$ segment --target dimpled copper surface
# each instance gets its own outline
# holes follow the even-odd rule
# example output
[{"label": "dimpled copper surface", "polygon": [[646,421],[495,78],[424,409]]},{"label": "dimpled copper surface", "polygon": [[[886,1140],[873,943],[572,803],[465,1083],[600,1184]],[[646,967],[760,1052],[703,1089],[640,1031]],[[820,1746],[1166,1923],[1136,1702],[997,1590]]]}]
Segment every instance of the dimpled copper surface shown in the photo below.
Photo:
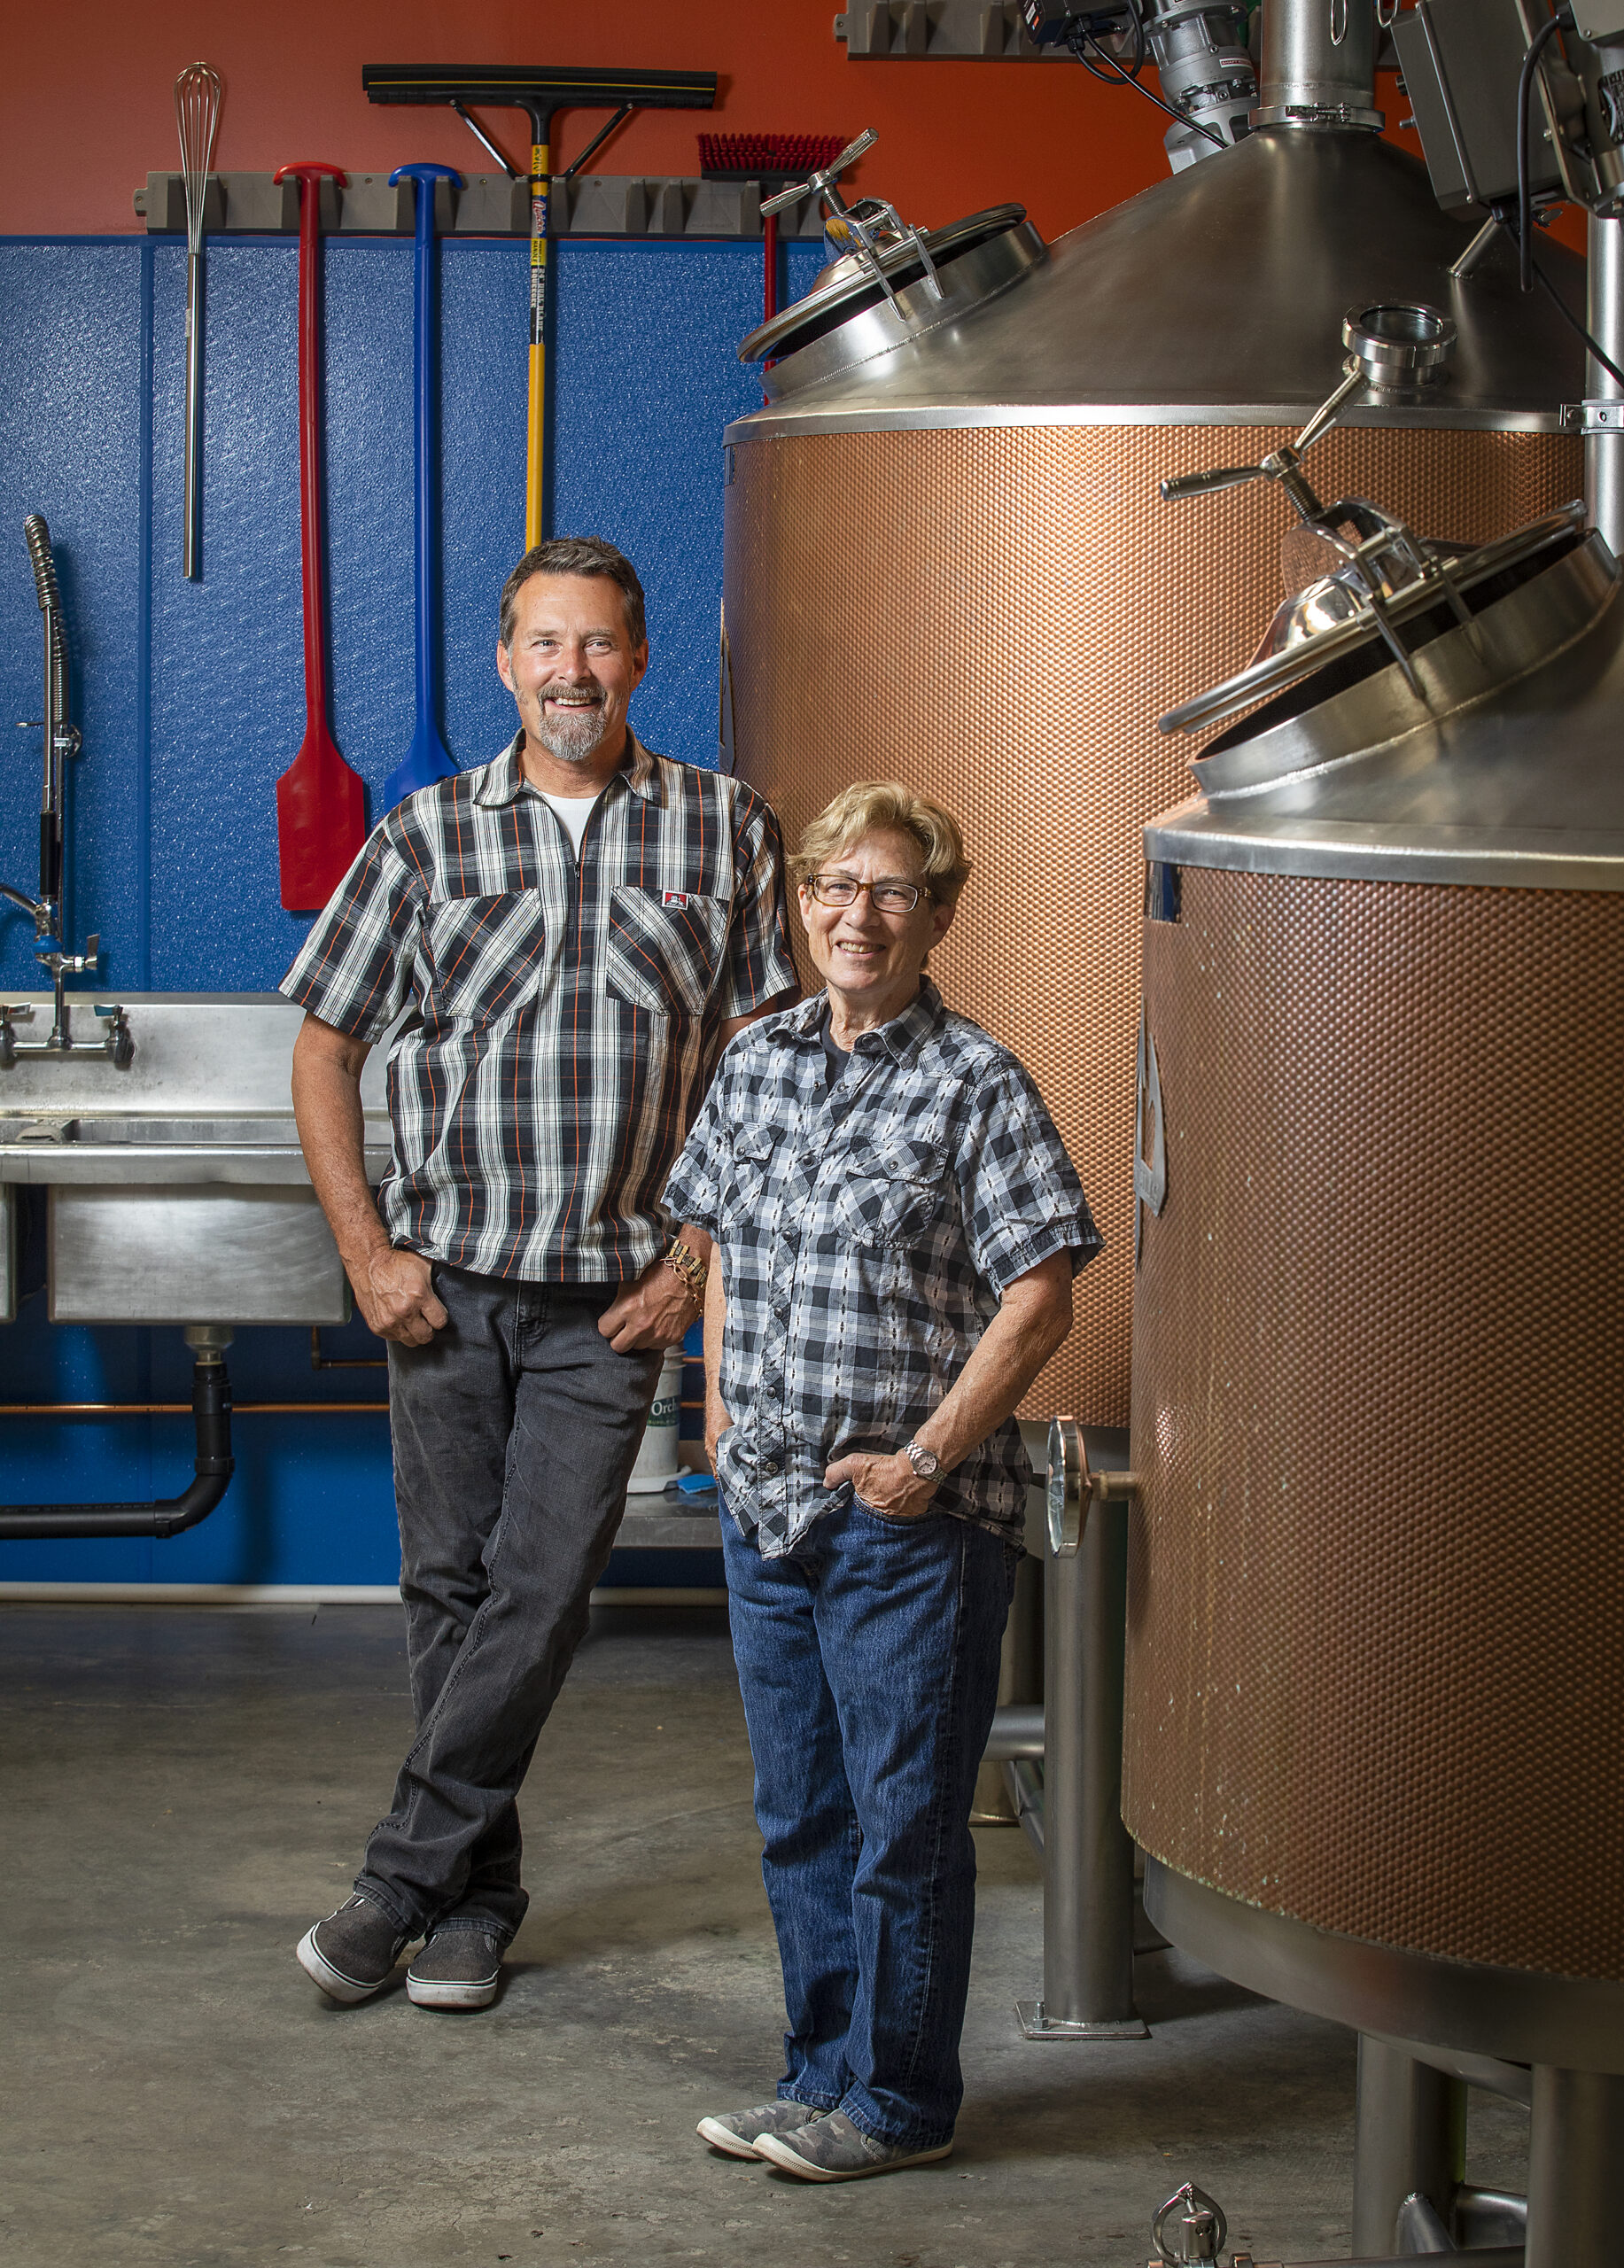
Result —
[{"label": "dimpled copper surface", "polygon": [[1624,1978],[1624,1603],[1617,1526],[1624,1494],[1624,1217],[1612,1190],[1624,1105],[1624,897],[1257,876],[1184,868],[1180,920],[1145,926],[1145,990],[1166,1117],[1165,1208],[1146,1223],[1136,1305],[1133,1465],[1146,1477],[1132,1523],[1124,1814],[1138,1841],[1173,1868],[1237,1899],[1337,1931],[1443,1958],[1609,1980]]},{"label": "dimpled copper surface", "polygon": [[[789,841],[836,790],[860,776],[900,776],[957,811],[976,866],[954,929],[932,962],[949,1001],[1014,1049],[1036,1076],[1080,1172],[1107,1246],[1078,1285],[1076,1329],[1022,1405],[1029,1417],[1066,1410],[1102,1426],[1127,1422],[1131,1297],[1131,1160],[1144,823],[1191,792],[1187,743],[1159,735],[1156,717],[1247,662],[1280,596],[1279,542],[1290,517],[1278,493],[1255,485],[1199,503],[1162,504],[1159,477],[1257,458],[1292,437],[1284,428],[991,426],[740,439],[727,501],[726,609],[733,665],[737,769],[778,807]],[[1568,500],[1583,485],[1580,442],[1546,434],[1336,430],[1309,460],[1323,495],[1371,494],[1426,532],[1482,541]]]}]

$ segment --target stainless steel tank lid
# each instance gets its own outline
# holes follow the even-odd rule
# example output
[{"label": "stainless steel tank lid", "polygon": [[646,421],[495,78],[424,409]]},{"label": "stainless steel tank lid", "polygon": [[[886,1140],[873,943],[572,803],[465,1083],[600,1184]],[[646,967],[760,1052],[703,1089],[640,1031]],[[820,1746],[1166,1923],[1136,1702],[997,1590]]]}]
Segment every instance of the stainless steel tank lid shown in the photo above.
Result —
[{"label": "stainless steel tank lid", "polygon": [[1384,625],[1395,632],[1448,604],[1450,589],[1464,598],[1478,586],[1570,540],[1583,522],[1584,506],[1578,502],[1469,552],[1457,553],[1432,545],[1428,573],[1385,597],[1379,614],[1368,606],[1252,663],[1247,668],[1180,705],[1158,720],[1162,733],[1193,733],[1271,699],[1333,664],[1382,641]]},{"label": "stainless steel tank lid", "polygon": [[[1358,404],[1346,420],[1361,425],[1560,431],[1562,405],[1584,392],[1582,350],[1544,296],[1519,293],[1514,254],[1497,245],[1463,283],[1449,276],[1473,232],[1437,206],[1424,165],[1364,131],[1266,129],[1157,184],[1058,239],[1019,283],[959,318],[830,371],[816,387],[781,384],[769,405],[729,426],[735,444],[820,432],[1005,426],[1160,424],[1297,425],[1326,390],[1326,346],[1351,303],[1426,302],[1455,322],[1459,340],[1447,380],[1415,404]],[[1550,245],[1541,256],[1570,305],[1583,305],[1583,263]]]},{"label": "stainless steel tank lid", "polygon": [[[868,263],[856,252],[846,252],[822,270],[811,292],[747,336],[737,350],[741,362],[788,358],[856,316],[886,301]],[[1027,218],[1023,206],[1007,203],[974,214],[939,229],[921,231],[922,240],[945,286],[948,272],[977,249],[1022,227]],[[886,245],[879,253],[881,266],[896,293],[924,279],[925,270],[914,245],[905,237]],[[986,295],[984,290],[971,297],[961,288],[968,279],[960,277],[960,310]],[[905,327],[891,338],[912,335]]]},{"label": "stainless steel tank lid", "polygon": [[1477,591],[1473,622],[1445,628],[1412,655],[1421,690],[1414,694],[1395,663],[1346,680],[1358,656],[1305,680],[1223,736],[1193,766],[1203,794],[1154,819],[1145,831],[1145,856],[1153,862],[1282,874],[1542,889],[1624,890],[1624,769],[1618,761],[1619,718],[1624,712],[1624,618],[1619,564],[1599,534],[1581,534],[1571,524]]}]

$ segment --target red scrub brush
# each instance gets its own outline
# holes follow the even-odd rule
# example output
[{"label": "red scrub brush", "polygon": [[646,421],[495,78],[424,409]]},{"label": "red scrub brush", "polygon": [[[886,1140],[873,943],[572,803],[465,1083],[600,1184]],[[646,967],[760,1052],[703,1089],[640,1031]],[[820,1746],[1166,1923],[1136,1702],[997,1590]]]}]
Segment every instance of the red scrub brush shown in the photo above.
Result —
[{"label": "red scrub brush", "polygon": [[[841,136],[799,134],[703,134],[697,136],[703,179],[758,182],[764,197],[812,175],[830,162],[846,144]],[[765,273],[764,322],[778,313],[777,215],[764,219]]]}]

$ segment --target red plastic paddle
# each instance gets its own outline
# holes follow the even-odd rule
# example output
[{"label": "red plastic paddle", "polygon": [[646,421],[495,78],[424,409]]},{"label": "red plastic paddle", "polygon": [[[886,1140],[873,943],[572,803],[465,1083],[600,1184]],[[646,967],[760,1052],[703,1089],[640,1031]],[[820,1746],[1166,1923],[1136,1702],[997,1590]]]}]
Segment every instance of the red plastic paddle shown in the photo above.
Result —
[{"label": "red plastic paddle", "polygon": [[320,250],[318,228],[320,184],[323,176],[344,182],[344,170],[330,164],[311,162],[284,166],[274,177],[277,183],[291,177],[300,183],[299,355],[301,533],[307,731],[298,756],[276,786],[281,904],[291,912],[325,905],[366,838],[364,782],[346,763],[330,734],[327,719],[325,612],[322,581],[320,478]]}]

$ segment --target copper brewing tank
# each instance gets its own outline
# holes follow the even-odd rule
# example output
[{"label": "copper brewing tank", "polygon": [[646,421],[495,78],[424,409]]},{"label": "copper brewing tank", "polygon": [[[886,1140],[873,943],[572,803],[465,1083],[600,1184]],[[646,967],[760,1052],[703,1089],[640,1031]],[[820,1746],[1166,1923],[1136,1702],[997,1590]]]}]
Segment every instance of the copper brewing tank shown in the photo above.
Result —
[{"label": "copper brewing tank", "polygon": [[1610,1188],[1624,1130],[1624,602],[1611,551],[1569,524],[1475,594],[1470,628],[1434,619],[1413,692],[1372,640],[1351,683],[1322,669],[1212,743],[1195,766],[1203,794],[1146,830],[1140,1244],[1135,1296],[1133,1464],[1141,1483],[1131,1529],[1123,1817],[1149,1857],[1146,1902],[1168,1936],[1245,1984],[1368,2031],[1580,2072],[1624,2072],[1624,1610],[1617,1529],[1624,1492],[1624,1214]]},{"label": "copper brewing tank", "polygon": [[[739,771],[775,804],[790,841],[834,792],[858,776],[899,775],[943,798],[963,817],[976,866],[954,930],[932,962],[949,1000],[1015,1049],[1036,1076],[1080,1171],[1107,1244],[1079,1292],[1077,1329],[1034,1386],[1023,1410],[1121,1426],[1129,1415],[1134,1042],[1139,996],[1140,827],[1183,789],[1183,758],[1154,721],[1185,688],[1239,666],[1256,635],[1259,590],[1278,584],[1285,505],[1253,489],[1225,501],[1221,544],[1210,517],[1160,504],[1157,477],[1257,457],[1289,438],[1336,381],[1338,330],[1349,305],[1384,299],[1426,301],[1452,315],[1460,336],[1453,370],[1432,398],[1358,408],[1317,450],[1315,470],[1331,493],[1379,494],[1422,531],[1473,541],[1504,532],[1581,492],[1580,443],[1558,432],[1558,406],[1582,392],[1579,353],[1542,297],[1519,299],[1510,255],[1496,251],[1461,284],[1449,276],[1472,231],[1438,211],[1421,165],[1356,126],[1269,127],[1045,247],[1014,207],[964,226],[968,252],[943,268],[944,299],[920,281],[886,307],[875,291],[813,295],[754,343],[783,357],[765,376],[771,402],[727,432],[724,726]],[[1541,255],[1574,303],[1582,305],[1582,272],[1556,246]]]}]

